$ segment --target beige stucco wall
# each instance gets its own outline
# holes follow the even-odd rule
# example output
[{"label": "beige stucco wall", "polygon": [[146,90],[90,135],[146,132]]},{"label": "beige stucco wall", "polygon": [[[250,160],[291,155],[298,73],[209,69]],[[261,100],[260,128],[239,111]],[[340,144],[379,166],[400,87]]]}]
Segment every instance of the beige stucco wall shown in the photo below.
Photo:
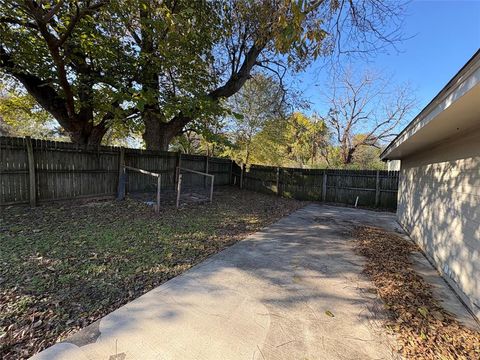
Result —
[{"label": "beige stucco wall", "polygon": [[475,314],[480,319],[480,127],[455,135],[449,140],[402,159],[401,164],[399,191],[398,217],[400,222],[435,264],[439,270],[455,289]]}]

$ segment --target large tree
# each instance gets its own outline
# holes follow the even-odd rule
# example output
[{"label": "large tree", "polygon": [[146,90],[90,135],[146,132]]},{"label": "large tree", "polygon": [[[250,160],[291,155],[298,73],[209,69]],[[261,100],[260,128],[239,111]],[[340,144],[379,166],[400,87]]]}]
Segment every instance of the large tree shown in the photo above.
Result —
[{"label": "large tree", "polygon": [[0,69],[19,81],[40,104],[53,115],[74,141],[81,143],[98,143],[112,124],[119,121],[141,121],[144,128],[143,138],[148,149],[166,149],[173,138],[195,119],[213,117],[222,112],[221,100],[237,93],[254,72],[271,72],[281,77],[286,68],[299,72],[315,57],[351,51],[369,53],[399,38],[396,23],[401,15],[402,6],[395,2],[372,0],[345,1],[331,0],[265,0],[261,1],[239,0],[190,1],[184,0],[0,0]]},{"label": "large tree", "polygon": [[127,116],[125,109],[119,106],[122,101],[122,94],[129,79],[123,78],[124,55],[122,39],[110,35],[106,30],[108,23],[114,21],[109,15],[107,0],[77,1],[46,1],[24,0],[20,1],[0,0],[0,69],[21,83],[34,99],[58,121],[74,142],[85,144],[99,144],[108,129],[115,120]]},{"label": "large tree", "polygon": [[130,56],[133,63],[137,64],[138,70],[131,74],[136,84],[133,94],[133,100],[144,126],[143,138],[148,149],[167,149],[173,138],[181,133],[186,125],[198,118],[214,118],[218,111],[207,96],[208,90],[215,83],[216,75],[213,69],[213,47],[219,40],[220,25],[219,10],[220,3],[216,1],[162,0],[132,0],[128,1],[120,1],[116,10],[119,14],[126,32],[125,37],[133,42],[135,50]]},{"label": "large tree", "polygon": [[342,166],[353,163],[355,154],[360,148],[368,146],[378,148],[383,144],[395,137],[399,130],[414,108],[416,103],[416,99],[408,84],[392,85],[391,80],[380,74],[369,72],[356,76],[350,69],[336,74],[330,83],[329,90],[324,94],[326,102],[330,109],[325,118],[335,141],[335,145],[339,147]]}]

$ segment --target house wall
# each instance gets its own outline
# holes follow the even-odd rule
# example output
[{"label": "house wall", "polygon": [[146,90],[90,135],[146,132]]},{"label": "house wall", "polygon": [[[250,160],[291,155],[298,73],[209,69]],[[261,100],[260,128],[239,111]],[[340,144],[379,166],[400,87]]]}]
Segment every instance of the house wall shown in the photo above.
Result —
[{"label": "house wall", "polygon": [[479,319],[480,317],[480,126],[453,137],[435,146],[402,159],[399,186],[399,198],[397,212],[399,221],[422,248],[433,263]]}]

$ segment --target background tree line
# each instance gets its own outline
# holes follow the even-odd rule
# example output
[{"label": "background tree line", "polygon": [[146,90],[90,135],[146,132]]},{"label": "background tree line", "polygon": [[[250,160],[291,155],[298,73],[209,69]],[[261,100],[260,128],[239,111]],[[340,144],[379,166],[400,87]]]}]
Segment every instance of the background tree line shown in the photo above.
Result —
[{"label": "background tree line", "polygon": [[348,70],[335,75],[336,79],[331,81],[329,89],[323,93],[325,108],[324,113],[312,113],[306,101],[298,101],[302,94],[286,92],[275,78],[256,75],[251,78],[240,91],[228,100],[228,107],[233,110],[233,115],[222,118],[214,136],[205,136],[198,132],[195,136],[181,138],[182,142],[189,143],[188,152],[193,153],[205,153],[205,149],[209,149],[209,154],[231,157],[239,163],[294,167],[383,169],[386,165],[378,159],[382,149],[398,132],[415,105],[415,98],[408,84],[392,85],[389,80],[377,74],[367,73],[355,76]]}]

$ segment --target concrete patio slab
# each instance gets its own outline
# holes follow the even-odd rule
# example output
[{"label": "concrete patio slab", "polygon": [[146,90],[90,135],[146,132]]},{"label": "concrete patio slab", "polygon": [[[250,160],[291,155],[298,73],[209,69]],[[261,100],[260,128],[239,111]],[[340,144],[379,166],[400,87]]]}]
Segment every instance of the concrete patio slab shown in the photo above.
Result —
[{"label": "concrete patio slab", "polygon": [[34,356],[34,360],[85,359],[130,360],[135,359],[385,359],[396,359],[394,339],[388,337],[379,325],[383,315],[381,302],[376,298],[371,284],[361,275],[363,259],[353,253],[349,235],[353,224],[367,224],[380,226],[390,231],[400,231],[393,214],[321,205],[309,205],[260,232],[254,234],[101,319],[70,338]]}]

